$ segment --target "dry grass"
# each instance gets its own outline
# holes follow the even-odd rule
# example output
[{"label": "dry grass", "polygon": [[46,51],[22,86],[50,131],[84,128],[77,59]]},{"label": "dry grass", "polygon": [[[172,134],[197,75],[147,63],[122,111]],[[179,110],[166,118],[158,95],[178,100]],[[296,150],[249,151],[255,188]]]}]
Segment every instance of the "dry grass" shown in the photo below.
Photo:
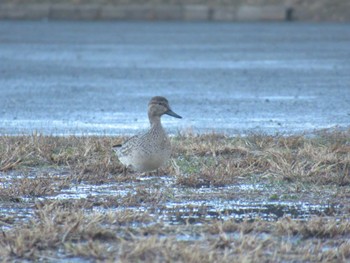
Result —
[{"label": "dry grass", "polygon": [[258,175],[275,180],[291,182],[306,182],[320,185],[335,184],[341,186],[350,185],[350,131],[329,133],[325,132],[314,138],[307,138],[303,136],[274,136],[252,135],[244,138],[239,137],[233,138],[215,134],[196,136],[178,137],[174,139],[176,143],[175,152],[177,157],[172,172],[177,175],[179,184],[196,187],[204,185],[211,185],[218,186],[233,183],[237,177]]},{"label": "dry grass", "polygon": [[348,218],[344,218],[343,220],[328,219],[320,217],[316,217],[306,222],[298,222],[294,221],[289,218],[282,220],[276,225],[277,229],[277,233],[285,234],[290,235],[300,235],[304,238],[310,238],[314,237],[321,238],[334,238],[338,236],[350,236],[350,222]]},{"label": "dry grass", "polygon": [[212,234],[218,234],[236,232],[244,234],[255,232],[274,234],[272,235],[300,236],[305,239],[312,238],[334,238],[340,236],[350,236],[350,221],[348,218],[344,218],[336,220],[334,218],[318,217],[313,217],[307,221],[299,221],[293,220],[288,217],[279,219],[277,222],[269,222],[261,220],[250,221],[244,220],[242,223],[234,220],[220,221],[213,222],[206,226],[206,231]]},{"label": "dry grass", "polygon": [[54,249],[69,241],[75,241],[95,239],[102,240],[112,240],[117,238],[115,232],[101,227],[101,224],[106,218],[101,215],[86,215],[82,209],[68,209],[60,207],[55,203],[37,208],[35,217],[29,222],[7,232],[3,232],[3,236],[0,242],[1,251],[0,256],[7,257],[15,257],[29,259],[37,258],[40,251]]},{"label": "dry grass", "polygon": [[[313,138],[307,138],[303,136],[275,136],[253,135],[245,137],[228,137],[223,135],[211,134],[196,136],[178,136],[173,138],[174,152],[174,165],[162,171],[177,175],[179,184],[197,187],[203,185],[210,185],[219,186],[234,183],[237,177],[260,175],[276,180],[307,182],[318,184],[336,184],[341,186],[350,184],[350,131],[342,132],[322,133]],[[0,171],[5,172],[15,169],[46,166],[66,166],[71,172],[77,181],[92,181],[96,184],[115,180],[116,175],[120,175],[122,167],[111,150],[111,146],[116,139],[108,137],[52,137],[35,135],[31,136],[10,137],[4,136],[0,137]]]},{"label": "dry grass", "polygon": [[[261,261],[265,262],[288,261],[329,262],[329,261],[344,262],[350,259],[350,245],[348,238],[350,233],[349,220],[345,218],[338,220],[316,217],[307,222],[290,220],[290,218],[283,218],[274,223],[260,220],[238,222],[233,220],[221,221],[214,220],[201,227],[189,225],[175,226],[160,224],[152,224],[150,215],[130,211],[126,212],[95,212],[87,213],[85,209],[74,203],[67,206],[60,202],[56,201],[36,206],[35,217],[28,222],[3,232],[0,241],[0,257],[5,260],[21,259],[34,260],[57,260],[63,256],[67,258],[74,257],[107,261],[136,262],[230,262]],[[185,235],[198,237],[195,239],[184,239],[180,237]],[[142,220],[144,216],[149,220]],[[140,224],[135,226],[135,221]],[[55,253],[59,250],[60,254]]]},{"label": "dry grass", "polygon": [[111,147],[113,143],[112,138],[100,137],[56,137],[48,136],[35,135],[31,136],[19,136],[15,137],[9,136],[0,136],[0,172],[6,172],[15,169],[30,169],[36,167],[66,167],[70,172],[76,181],[93,181],[94,184],[104,183],[112,180],[115,175],[120,174],[122,170],[122,166],[117,160],[115,156],[111,151]]},{"label": "dry grass", "polygon": [[[29,207],[34,215],[22,220],[11,214],[0,214],[0,259],[4,261],[55,261],[71,259],[117,262],[297,262],[346,262],[350,260],[350,211],[348,202],[350,195],[350,131],[338,132],[322,132],[313,137],[299,136],[278,136],[250,135],[246,137],[229,137],[217,134],[177,136],[173,138],[174,151],[172,164],[162,168],[161,174],[175,175],[171,185],[164,185],[165,180],[158,183],[156,175],[152,174],[150,183],[142,176],[131,172],[125,177],[121,176],[122,167],[110,148],[120,138],[102,137],[54,137],[37,135],[16,137],[0,136],[0,199],[4,208],[17,204],[21,207]],[[216,211],[219,216],[215,217],[208,206],[173,206],[166,208],[167,201],[174,203],[198,200],[202,202],[213,200],[240,200],[242,196],[225,187],[243,180],[256,180],[271,182],[271,189],[276,189],[283,183],[286,187],[274,194],[268,190],[247,193],[252,200],[259,197],[268,200],[275,195],[292,195],[299,199],[302,193],[312,191],[316,199],[330,198],[335,205],[337,211],[303,220],[294,220],[286,216],[270,222],[260,219],[236,220],[221,210]],[[123,185],[124,192],[113,193],[76,199],[57,200],[45,199],[59,194],[66,188],[72,189],[80,184],[91,186],[106,185]],[[218,187],[215,196],[197,187],[208,189]],[[160,216],[174,218],[174,224],[165,223]],[[23,201],[24,197],[29,197],[29,201]]]},{"label": "dry grass", "polygon": [[8,200],[9,198],[28,197],[40,197],[50,195],[54,195],[60,192],[60,190],[64,188],[69,186],[69,182],[67,180],[63,180],[57,176],[52,176],[47,173],[43,173],[33,178],[28,177],[13,179],[9,182],[1,186],[0,187],[0,200],[4,199]]}]

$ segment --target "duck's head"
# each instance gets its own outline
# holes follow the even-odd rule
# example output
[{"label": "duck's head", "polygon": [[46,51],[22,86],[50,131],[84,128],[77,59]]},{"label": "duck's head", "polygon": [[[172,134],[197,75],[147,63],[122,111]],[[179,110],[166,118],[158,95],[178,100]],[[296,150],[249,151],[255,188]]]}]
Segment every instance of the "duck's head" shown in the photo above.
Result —
[{"label": "duck's head", "polygon": [[148,105],[148,114],[150,118],[159,117],[160,117],[164,114],[166,114],[176,118],[183,118],[171,110],[168,100],[164,97],[160,96],[156,96],[152,98],[151,99]]}]

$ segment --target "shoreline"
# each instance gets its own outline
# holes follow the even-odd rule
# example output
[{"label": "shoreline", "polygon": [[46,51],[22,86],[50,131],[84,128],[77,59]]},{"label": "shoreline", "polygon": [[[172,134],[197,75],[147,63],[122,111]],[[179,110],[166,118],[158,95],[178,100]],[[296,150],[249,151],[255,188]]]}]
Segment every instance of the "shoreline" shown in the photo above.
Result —
[{"label": "shoreline", "polygon": [[276,1],[267,1],[246,2],[240,1],[229,4],[214,1],[202,4],[198,4],[196,1],[174,3],[166,1],[154,1],[147,4],[120,2],[97,1],[89,3],[83,3],[78,1],[44,2],[37,1],[25,2],[18,1],[14,2],[6,1],[0,4],[0,20],[90,20],[94,21],[99,20],[134,21],[229,21],[233,22],[254,21],[286,21],[343,22],[350,21],[350,12],[346,12],[347,3],[339,0],[337,2],[326,0],[316,2]]}]

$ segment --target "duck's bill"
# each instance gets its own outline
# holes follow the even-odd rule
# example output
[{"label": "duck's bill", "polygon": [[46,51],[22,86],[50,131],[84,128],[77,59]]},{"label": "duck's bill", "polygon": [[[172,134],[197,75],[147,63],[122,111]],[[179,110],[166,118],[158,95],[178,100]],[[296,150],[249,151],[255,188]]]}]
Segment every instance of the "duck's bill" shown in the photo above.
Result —
[{"label": "duck's bill", "polygon": [[169,115],[176,118],[182,118],[182,117],[171,110],[170,109],[166,112],[164,113],[168,115]]}]

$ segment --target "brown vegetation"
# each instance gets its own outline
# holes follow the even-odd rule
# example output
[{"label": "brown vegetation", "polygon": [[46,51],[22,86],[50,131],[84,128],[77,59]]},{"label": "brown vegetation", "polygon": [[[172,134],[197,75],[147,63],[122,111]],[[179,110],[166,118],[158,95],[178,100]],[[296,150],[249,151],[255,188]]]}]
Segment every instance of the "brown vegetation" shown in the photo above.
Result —
[{"label": "brown vegetation", "polygon": [[[253,261],[272,262],[282,261],[343,262],[350,260],[350,208],[349,204],[350,192],[350,131],[322,132],[311,137],[303,136],[282,136],[250,135],[246,137],[230,137],[218,134],[196,135],[179,135],[172,138],[174,148],[173,161],[159,171],[160,175],[166,174],[172,181],[168,185],[157,174],[139,175],[129,171],[125,178],[122,174],[122,167],[110,147],[121,138],[97,137],[7,136],[0,136],[0,199],[1,203],[0,222],[0,259],[4,261],[24,260],[35,261],[50,261],[73,258],[92,260],[130,262],[140,261],[147,262],[249,262]],[[215,200],[220,207],[220,201],[245,200],[278,200],[283,198],[289,200],[315,202],[319,204],[329,204],[328,208],[314,216],[295,218],[281,215],[274,221],[268,221],[258,217],[235,218],[225,209],[214,212],[205,203]],[[108,185],[108,190],[102,193],[81,198],[53,199],[67,190],[81,185],[93,187]],[[238,190],[230,187],[241,183],[264,184],[264,188],[253,190]],[[30,209],[31,215],[22,218],[15,213],[6,212],[7,207]],[[194,205],[198,199],[202,204]],[[182,201],[185,205],[177,206]]]},{"label": "brown vegetation", "polygon": [[178,183],[190,186],[197,186],[210,184],[215,185],[223,185],[234,182],[236,177],[258,175],[275,180],[294,182],[304,182],[322,185],[335,184],[341,186],[350,184],[350,137],[348,132],[325,133],[313,138],[306,138],[302,136],[270,136],[256,135],[232,138],[215,134],[200,136],[177,137],[175,152],[179,155],[175,162],[175,172],[178,177]]},{"label": "brown vegetation", "polygon": [[[313,138],[307,138],[303,136],[275,136],[253,135],[245,137],[229,137],[217,134],[211,134],[196,136],[178,136],[173,138],[174,152],[174,165],[168,169],[162,170],[166,173],[175,173],[179,178],[181,184],[197,185],[194,181],[201,180],[204,184],[223,185],[235,182],[235,178],[257,174],[277,180],[294,181],[302,181],[320,184],[327,184],[348,185],[350,181],[350,137],[349,132],[339,132],[329,133],[325,132]],[[5,172],[15,169],[21,169],[46,166],[53,167],[66,167],[74,176],[76,180],[91,180],[95,183],[102,183],[111,180],[111,175],[121,174],[122,167],[111,150],[111,146],[116,139],[108,137],[57,137],[34,135],[17,137],[7,136],[0,137],[0,171]]]},{"label": "brown vegetation", "polygon": [[[57,260],[64,255],[69,258],[73,256],[81,258],[101,260],[119,260],[123,262],[133,262],[137,261],[152,262],[176,261],[185,262],[236,262],[261,260],[265,262],[286,261],[296,261],[326,262],[331,261],[344,262],[350,259],[349,226],[348,219],[336,220],[317,217],[305,222],[283,218],[275,222],[270,222],[257,220],[252,222],[245,221],[239,222],[233,220],[223,221],[214,220],[201,227],[191,225],[169,226],[162,224],[153,225],[149,215],[138,212],[116,212],[112,213],[88,212],[73,205],[65,207],[59,202],[54,202],[37,207],[34,219],[3,232],[0,241],[0,255],[1,259]],[[186,235],[196,237],[195,239],[183,239]]]}]

